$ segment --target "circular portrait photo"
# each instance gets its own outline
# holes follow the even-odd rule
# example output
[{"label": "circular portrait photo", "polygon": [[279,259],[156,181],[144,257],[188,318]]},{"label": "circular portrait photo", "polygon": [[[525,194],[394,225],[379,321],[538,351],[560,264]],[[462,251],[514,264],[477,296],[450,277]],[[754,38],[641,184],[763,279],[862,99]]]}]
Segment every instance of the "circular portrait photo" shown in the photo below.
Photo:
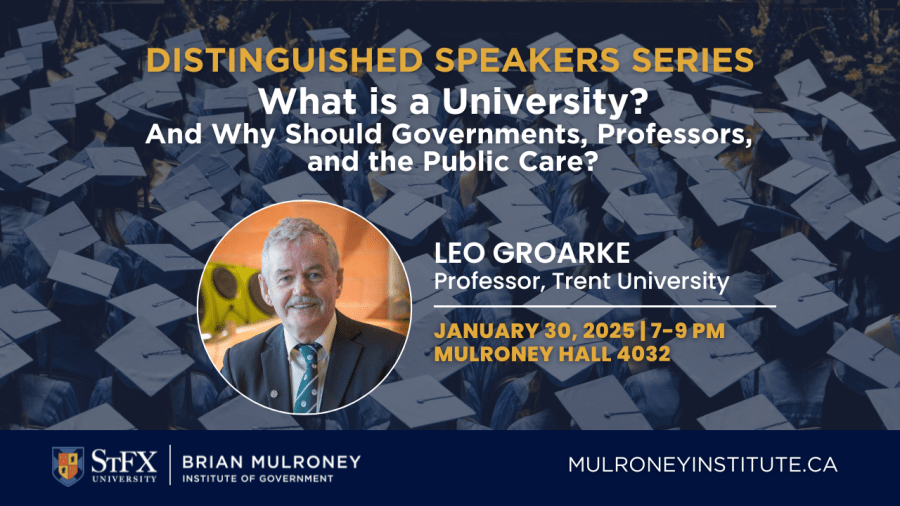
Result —
[{"label": "circular portrait photo", "polygon": [[391,244],[375,226],[351,211],[330,203],[311,201],[289,201],[269,206],[240,221],[216,246],[203,273],[198,300],[198,318],[207,353],[231,388],[263,407],[294,414],[320,414],[343,408],[365,397],[387,377],[403,352],[409,327],[410,305],[409,286],[404,267]]}]

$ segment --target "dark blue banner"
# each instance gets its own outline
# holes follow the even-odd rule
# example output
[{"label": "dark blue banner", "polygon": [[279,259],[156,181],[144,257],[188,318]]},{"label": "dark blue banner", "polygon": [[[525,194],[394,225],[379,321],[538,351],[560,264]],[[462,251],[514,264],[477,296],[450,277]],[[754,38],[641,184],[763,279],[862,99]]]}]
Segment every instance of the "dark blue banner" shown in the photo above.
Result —
[{"label": "dark blue banner", "polygon": [[[804,501],[833,501],[857,498],[862,486],[870,498],[889,494],[898,468],[890,449],[897,444],[896,437],[882,433],[749,433],[738,437],[733,433],[554,432],[550,433],[424,432],[351,432],[287,434],[276,432],[244,433],[230,432],[176,433],[142,432],[24,433],[6,443],[6,457],[0,466],[4,482],[18,490],[38,490],[44,500],[178,500],[227,500],[232,503],[302,495],[306,499],[372,500],[404,503],[441,500],[480,501],[542,501],[690,500],[700,497],[728,500],[771,500],[775,494],[802,494]],[[83,477],[69,487],[59,484],[47,464],[48,450],[59,444],[84,448]]]}]

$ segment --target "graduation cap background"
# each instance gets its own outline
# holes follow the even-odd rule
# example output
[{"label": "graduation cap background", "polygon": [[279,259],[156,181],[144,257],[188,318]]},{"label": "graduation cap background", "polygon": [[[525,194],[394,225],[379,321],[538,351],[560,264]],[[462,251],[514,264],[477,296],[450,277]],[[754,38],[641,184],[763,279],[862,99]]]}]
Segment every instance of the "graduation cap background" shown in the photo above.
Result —
[{"label": "graduation cap background", "polygon": [[48,275],[48,279],[56,281],[53,289],[54,299],[57,301],[75,305],[86,305],[102,303],[106,301],[118,275],[118,268],[92,260],[61,250],[58,255]]},{"label": "graduation cap background", "polygon": [[791,207],[802,217],[820,234],[823,239],[829,239],[850,223],[846,214],[862,206],[858,199],[842,184],[835,177],[825,177],[792,203]]},{"label": "graduation cap background", "polygon": [[138,318],[142,318],[154,326],[159,327],[178,320],[195,314],[196,308],[179,297],[157,284],[152,284],[110,300],[109,303]]},{"label": "graduation cap background", "polygon": [[[404,266],[410,286],[410,292],[413,314],[427,314],[434,310],[434,305],[455,305],[460,303],[453,297],[467,291],[456,286],[452,288],[442,288],[435,291],[434,284],[435,277],[439,273],[449,275],[450,273],[441,265],[435,263],[434,258],[427,254],[425,254],[404,261]],[[452,309],[440,309],[445,315]]]},{"label": "graduation cap background", "polygon": [[434,337],[435,333],[440,333],[442,328],[447,329],[451,322],[439,311],[435,310],[421,317],[412,323],[404,352],[401,356],[395,368],[402,379],[410,379],[424,375],[428,375],[442,382],[465,366],[465,362],[449,361],[435,362],[434,352],[439,346],[445,353],[448,348],[470,346],[465,339],[447,338],[440,340]]},{"label": "graduation cap background", "polygon": [[896,152],[866,166],[866,169],[882,194],[885,197],[896,203],[900,203],[900,171],[900,152]]},{"label": "graduation cap background", "polygon": [[196,201],[191,201],[154,219],[157,223],[168,231],[192,252],[223,236],[228,231],[228,227]]},{"label": "graduation cap background", "polygon": [[747,210],[745,203],[752,202],[752,198],[748,195],[739,179],[732,174],[730,177],[724,177],[693,186],[688,188],[706,213],[719,228],[744,218]]},{"label": "graduation cap background", "polygon": [[179,172],[151,190],[151,192],[159,203],[167,210],[172,210],[190,201],[197,201],[206,209],[211,212],[224,206],[224,202],[220,197],[214,186],[200,172],[195,166],[190,166],[182,168]]},{"label": "graduation cap background", "polygon": [[[0,59],[0,95],[11,105],[0,144],[0,163],[22,157],[32,166],[24,177],[8,169],[3,175],[20,187],[12,191],[12,183],[0,185],[0,231],[4,240],[0,253],[0,280],[9,283],[10,270],[24,278],[0,289],[0,329],[21,344],[39,330],[55,332],[60,318],[47,308],[53,279],[82,272],[68,269],[57,258],[94,259],[98,263],[116,249],[96,240],[115,242],[102,218],[106,215],[96,212],[109,203],[104,197],[138,188],[147,200],[128,204],[128,218],[114,217],[126,242],[116,254],[120,277],[127,277],[137,285],[127,292],[112,294],[114,313],[131,322],[133,315],[118,308],[131,298],[137,315],[146,309],[139,298],[149,301],[152,310],[177,304],[185,315],[174,322],[193,316],[193,286],[187,286],[188,274],[199,269],[205,254],[190,248],[271,202],[298,198],[332,199],[378,221],[387,230],[392,227],[408,234],[432,225],[449,239],[487,244],[496,240],[550,240],[558,252],[564,237],[550,238],[542,233],[576,235],[586,213],[584,203],[570,206],[572,194],[564,191],[572,179],[568,174],[510,171],[493,175],[491,183],[502,190],[480,192],[474,199],[476,206],[464,209],[463,200],[472,193],[465,185],[472,182],[464,173],[437,178],[422,173],[394,174],[376,181],[393,195],[378,203],[366,178],[344,173],[339,184],[316,180],[308,173],[291,171],[284,159],[295,154],[293,166],[314,150],[224,146],[213,143],[185,146],[163,146],[165,160],[182,163],[128,186],[97,188],[125,171],[120,162],[95,160],[83,150],[93,129],[110,149],[135,149],[141,156],[133,162],[153,168],[142,143],[134,140],[152,123],[172,122],[192,126],[199,122],[209,133],[210,124],[220,125],[244,121],[243,114],[218,114],[232,109],[235,100],[243,110],[246,99],[255,125],[261,103],[258,101],[258,86],[270,91],[278,84],[276,76],[225,71],[213,83],[219,90],[197,78],[203,76],[175,72],[143,73],[139,79],[132,75],[144,66],[139,61],[148,42],[149,25],[138,29],[129,18],[131,15],[118,13],[115,32],[102,33],[98,46],[83,50],[66,47],[72,37],[62,37],[65,54],[61,60],[56,58],[58,40],[66,28],[52,21],[24,27],[12,17],[10,44]],[[651,93],[643,115],[614,122],[601,115],[546,115],[547,122],[582,129],[582,136],[596,149],[594,132],[597,123],[608,122],[619,128],[627,121],[632,127],[656,117],[672,126],[685,124],[735,126],[753,123],[747,119],[753,110],[746,105],[752,100],[754,107],[779,107],[785,118],[785,125],[766,129],[768,137],[777,137],[793,160],[759,180],[761,193],[775,187],[779,205],[753,194],[752,205],[741,205],[747,209],[741,221],[746,224],[749,214],[774,209],[796,214],[817,232],[807,240],[797,233],[784,239],[767,236],[764,243],[754,245],[759,253],[769,253],[768,261],[759,257],[777,278],[767,278],[766,289],[800,270],[811,276],[834,278],[845,273],[836,271],[827,258],[837,258],[850,248],[838,230],[861,231],[867,246],[872,237],[890,247],[895,228],[881,229],[875,221],[890,214],[877,214],[900,202],[895,160],[887,144],[894,140],[893,126],[884,121],[890,101],[877,102],[863,95],[833,94],[832,77],[823,72],[816,54],[783,62],[779,75],[747,75],[748,84],[714,72],[681,73],[634,73],[628,68],[633,62],[623,59],[623,68],[605,82],[594,82],[605,78],[581,73],[570,76],[537,72],[501,76],[474,71],[445,75],[427,69],[430,61],[414,74],[308,72],[301,84],[336,89],[351,88],[365,96],[373,83],[383,94],[396,92],[402,85],[437,98],[445,87],[492,92],[496,84],[512,95],[559,90],[590,84],[615,91],[643,87]],[[607,195],[604,212],[626,224],[650,227],[648,236],[657,233],[669,216],[643,222],[628,214],[648,212],[649,206],[623,209],[624,215],[615,210],[620,198],[654,202],[658,208],[651,172],[642,163],[638,151],[647,149],[667,162],[672,158],[688,176],[688,187],[702,185],[731,177],[732,170],[748,166],[746,157],[733,158],[730,146],[611,146],[599,152],[628,162],[625,168],[636,172],[610,171],[601,166],[590,179]],[[725,340],[672,342],[672,361],[667,368],[680,375],[682,371],[704,394],[716,396],[718,390],[733,386],[735,376],[750,373],[760,359],[744,340],[730,329]],[[430,310],[430,316],[424,309],[435,304],[461,304],[485,300],[507,300],[460,290],[433,290],[434,273],[446,267],[448,274],[463,275],[475,266],[436,266],[433,259],[419,257],[424,247],[413,249],[406,260],[412,279],[416,333],[427,318],[429,322],[480,322],[483,318],[504,317],[510,313],[486,310]],[[218,194],[204,216],[216,233],[197,232],[201,224],[185,227],[196,219],[188,214],[165,216],[181,207],[165,204],[167,190],[180,191],[183,181],[196,169],[215,191],[203,189],[202,196]],[[582,47],[598,41],[584,40],[578,31],[535,32],[520,42],[503,36],[489,36],[489,43],[464,30],[455,35],[452,44],[477,39],[460,47],[494,46],[507,49],[533,41],[531,46]],[[443,24],[459,27],[445,19],[435,19],[433,31],[420,26],[408,26],[393,18],[390,32],[380,41],[383,47],[413,47],[434,52],[432,46],[446,45]],[[268,416],[272,411],[257,408],[241,397],[209,412],[216,415],[202,418],[206,428],[265,429],[300,428],[289,416],[280,419],[248,421],[224,408],[238,408],[242,403]],[[709,244],[691,241],[691,216],[678,214],[690,247],[678,239],[687,250],[655,250],[660,259],[697,260],[681,266],[680,273],[701,266],[711,269],[716,260],[728,255]],[[406,353],[398,366],[401,378],[411,380],[424,375],[446,382],[445,386],[458,400],[464,397],[453,383],[463,376],[459,363],[437,364],[423,360],[406,364]],[[298,35],[309,38],[310,44],[326,47],[354,47],[363,35],[324,18],[307,32],[305,28]],[[57,428],[132,428],[106,404],[71,419]],[[550,377],[556,389],[585,384],[594,367],[543,363],[535,365]],[[409,222],[392,218],[391,202],[398,206],[403,200],[398,198],[403,192],[414,194],[437,219],[429,223],[418,215]],[[170,35],[155,37],[149,44],[159,46],[163,37],[167,48],[207,47],[200,29],[186,33],[167,24]],[[875,183],[865,197],[856,188],[851,199],[846,176],[841,180],[831,174],[833,164],[840,171],[866,166]],[[614,46],[625,56],[643,43],[652,44],[653,38],[642,31],[622,28],[627,34],[601,41],[597,46]],[[469,118],[481,126],[533,127],[538,119],[525,115],[476,116]],[[888,390],[878,383],[867,395],[885,425],[897,400],[885,396]],[[436,101],[430,104],[434,111],[416,121],[440,129],[460,119],[437,112]],[[508,265],[521,275],[556,273],[572,266]],[[553,302],[554,289],[542,293],[514,293],[516,302]],[[849,155],[842,146],[832,154],[821,136],[829,137],[836,131],[847,144]],[[779,128],[797,125],[810,135],[797,136],[811,140],[792,141],[793,137],[780,137]],[[568,147],[545,143],[533,148],[551,156],[570,153]],[[224,36],[229,47],[238,47],[254,35],[244,39],[240,29]],[[78,220],[78,226],[97,224],[60,237],[67,232],[63,218]],[[173,294],[167,298],[147,297],[147,289],[157,285]],[[322,147],[331,154],[348,154],[365,146]],[[842,356],[849,363],[861,358],[858,368],[864,379],[868,356]],[[824,264],[795,260],[784,255],[801,251]],[[554,5],[546,19],[549,27],[567,7]],[[535,309],[529,317],[561,318],[552,310]],[[458,147],[431,144],[426,148],[452,155]],[[608,293],[587,296],[579,302],[605,303]],[[248,47],[267,46],[278,39],[263,37],[249,43]],[[842,372],[841,381],[857,386],[866,383]],[[824,135],[817,122],[806,122],[803,115],[827,120]],[[52,104],[74,89],[73,104]],[[432,338],[418,341],[423,346],[419,358],[426,358]],[[264,118],[267,127],[279,125],[280,114]],[[426,146],[406,146],[420,158]],[[729,213],[713,206],[708,212],[713,217]],[[706,230],[696,230],[703,239],[717,239]],[[847,199],[846,207],[840,207],[830,201],[836,198]],[[500,154],[501,145],[479,145]],[[584,318],[596,318],[604,309],[590,311]],[[885,317],[893,309],[884,307],[885,314],[871,315],[860,318]],[[154,308],[151,305],[175,298],[180,300]],[[529,91],[522,86],[527,80],[536,79]],[[72,138],[69,125],[77,125],[78,135]],[[682,110],[699,115],[683,120]],[[369,119],[347,118],[347,123],[366,122]],[[462,346],[465,342],[448,341],[444,346]],[[707,364],[739,364],[714,369]],[[34,128],[46,122],[53,131]],[[798,262],[809,264],[804,269],[791,268]],[[844,321],[843,312],[834,313],[835,320]],[[876,355],[876,366],[889,348]],[[248,19],[254,30],[263,23]],[[404,114],[393,115],[394,121],[406,120]],[[705,345],[722,346],[707,353]],[[836,358],[836,369],[848,365]],[[386,411],[372,401],[373,411]],[[280,131],[276,146],[285,144]],[[713,158],[726,150],[721,162]],[[626,177],[614,182],[610,174]],[[307,190],[318,195],[297,196]],[[623,26],[636,26],[637,22],[625,21]],[[509,149],[517,156],[523,147]],[[869,85],[865,67],[863,85]],[[65,124],[75,111],[74,123]],[[854,353],[864,346],[848,347]],[[92,13],[82,13],[93,23]],[[559,309],[579,314],[583,310]],[[577,421],[584,429],[590,422]],[[69,151],[80,151],[73,159]],[[224,95],[225,103],[215,104]]]},{"label": "graduation cap background", "polygon": [[8,191],[15,192],[21,191],[25,184],[41,176],[41,172],[32,164],[25,159],[25,157],[12,153],[8,153],[6,157],[0,161],[0,187]]},{"label": "graduation cap background", "polygon": [[272,198],[276,202],[283,202],[297,200],[311,200],[327,202],[337,204],[329,193],[313,178],[309,172],[301,172],[262,187]]},{"label": "graduation cap background", "polygon": [[260,406],[241,396],[237,397],[223,404],[216,409],[200,417],[199,421],[206,430],[303,430],[295,419],[286,413],[274,411]]},{"label": "graduation cap background", "polygon": [[765,396],[757,395],[750,398],[699,418],[698,421],[705,430],[795,430],[791,424]]},{"label": "graduation cap background", "polygon": [[838,267],[816,248],[803,234],[799,232],[763,245],[753,249],[752,252],[759,258],[782,280],[788,279],[801,272],[805,272],[811,276],[816,277],[835,272]]},{"label": "graduation cap background", "polygon": [[857,391],[880,388],[898,388],[900,384],[900,356],[869,337],[854,329],[849,329],[828,351],[828,355],[840,362],[835,367],[835,371],[842,379],[845,384]]},{"label": "graduation cap background", "polygon": [[646,419],[622,387],[614,377],[605,377],[557,392],[556,395],[581,430],[651,430],[650,426]]},{"label": "graduation cap background", "polygon": [[765,363],[762,359],[732,326],[725,323],[725,337],[721,339],[677,339],[669,342],[671,360],[709,397],[713,397]]},{"label": "graduation cap background", "polygon": [[414,243],[416,238],[425,232],[429,226],[444,215],[447,211],[440,207],[430,203],[413,194],[402,192],[395,195],[369,215],[369,219],[385,229],[393,236],[399,236],[398,239]]},{"label": "graduation cap background", "polygon": [[103,403],[96,407],[68,419],[46,429],[51,430],[69,431],[76,430],[90,430],[94,431],[103,430],[136,430],[134,426],[129,422],[111,406],[107,403]]},{"label": "graduation cap background", "polygon": [[391,413],[392,419],[400,427],[412,429],[419,429],[428,428],[438,424],[473,415],[474,411],[431,376],[426,375],[383,385],[372,392],[371,397]]},{"label": "graduation cap background", "polygon": [[560,229],[547,220],[536,218],[529,221],[529,225],[508,221],[489,227],[490,232],[498,237],[505,242],[512,244],[529,244],[536,246],[541,243],[547,243],[551,241],[565,236],[565,232]]},{"label": "graduation cap background", "polygon": [[794,276],[756,295],[757,300],[766,305],[774,306],[773,311],[797,332],[803,335],[825,317],[846,307],[846,303],[839,298],[829,289],[814,279],[808,273],[800,272]]},{"label": "graduation cap background", "polygon": [[45,217],[36,223],[25,229],[25,233],[35,246],[47,264],[52,266],[60,250],[74,253],[83,249],[101,239],[91,224],[74,203],[69,203]]},{"label": "graduation cap background", "polygon": [[866,391],[866,393],[882,420],[887,430],[900,430],[900,399],[900,389],[895,388],[889,389],[874,389]]},{"label": "graduation cap background", "polygon": [[4,335],[18,342],[26,340],[35,332],[57,323],[61,320],[43,304],[33,298],[17,285],[10,285],[0,289],[0,328]]},{"label": "graduation cap background", "polygon": [[31,146],[45,153],[50,153],[67,144],[67,140],[49,123],[45,120],[36,116],[30,116],[15,124],[7,126],[6,133],[15,140]]},{"label": "graduation cap background", "polygon": [[32,362],[32,359],[18,346],[10,338],[5,335],[0,334],[0,378],[6,377]]},{"label": "graduation cap background", "polygon": [[204,264],[171,244],[159,244],[157,245],[129,245],[128,249],[143,258],[149,263],[142,275],[143,279],[149,284],[153,281],[170,290],[177,288],[184,282],[187,272],[200,270],[204,269]]},{"label": "graduation cap background", "polygon": [[149,396],[152,397],[193,364],[194,360],[182,349],[176,345],[144,318],[138,317],[113,336],[95,351],[120,372],[123,379]]},{"label": "graduation cap background", "polygon": [[783,199],[789,204],[793,202],[807,190],[830,174],[828,170],[797,160],[791,160],[758,180],[778,189]]},{"label": "graduation cap background", "polygon": [[519,187],[506,187],[476,197],[479,202],[490,210],[500,221],[514,221],[527,220],[531,218],[542,217],[551,212],[534,194],[527,190]]},{"label": "graduation cap background", "polygon": [[172,169],[176,175],[183,169],[193,166],[212,184],[221,197],[241,184],[241,177],[233,170],[233,166],[229,162],[214,145],[206,144],[192,155],[182,160],[180,165]]},{"label": "graduation cap background", "polygon": [[610,146],[597,152],[597,157],[592,174],[593,181],[606,193],[610,193],[614,190],[620,190],[647,180],[646,178],[619,146]]}]

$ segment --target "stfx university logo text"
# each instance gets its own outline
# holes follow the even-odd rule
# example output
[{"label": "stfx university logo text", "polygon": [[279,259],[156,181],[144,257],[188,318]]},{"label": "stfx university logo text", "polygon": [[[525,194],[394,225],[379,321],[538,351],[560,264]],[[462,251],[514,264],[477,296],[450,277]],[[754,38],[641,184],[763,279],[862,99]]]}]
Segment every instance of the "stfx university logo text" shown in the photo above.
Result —
[{"label": "stfx university logo text", "polygon": [[95,449],[91,454],[91,464],[92,481],[96,483],[156,483],[157,477],[157,471],[153,463],[153,458],[159,452],[153,451],[127,451],[109,452],[104,449]]}]

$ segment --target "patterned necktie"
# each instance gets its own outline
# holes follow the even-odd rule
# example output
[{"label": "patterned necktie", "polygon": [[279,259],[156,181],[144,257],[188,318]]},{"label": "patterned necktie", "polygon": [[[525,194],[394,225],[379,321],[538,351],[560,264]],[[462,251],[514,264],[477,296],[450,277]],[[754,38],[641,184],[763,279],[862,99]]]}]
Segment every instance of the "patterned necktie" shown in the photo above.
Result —
[{"label": "patterned necktie", "polygon": [[318,342],[311,344],[299,344],[293,348],[301,360],[307,365],[304,373],[300,380],[295,397],[293,413],[308,413],[317,411],[318,389],[318,352],[321,346]]}]

